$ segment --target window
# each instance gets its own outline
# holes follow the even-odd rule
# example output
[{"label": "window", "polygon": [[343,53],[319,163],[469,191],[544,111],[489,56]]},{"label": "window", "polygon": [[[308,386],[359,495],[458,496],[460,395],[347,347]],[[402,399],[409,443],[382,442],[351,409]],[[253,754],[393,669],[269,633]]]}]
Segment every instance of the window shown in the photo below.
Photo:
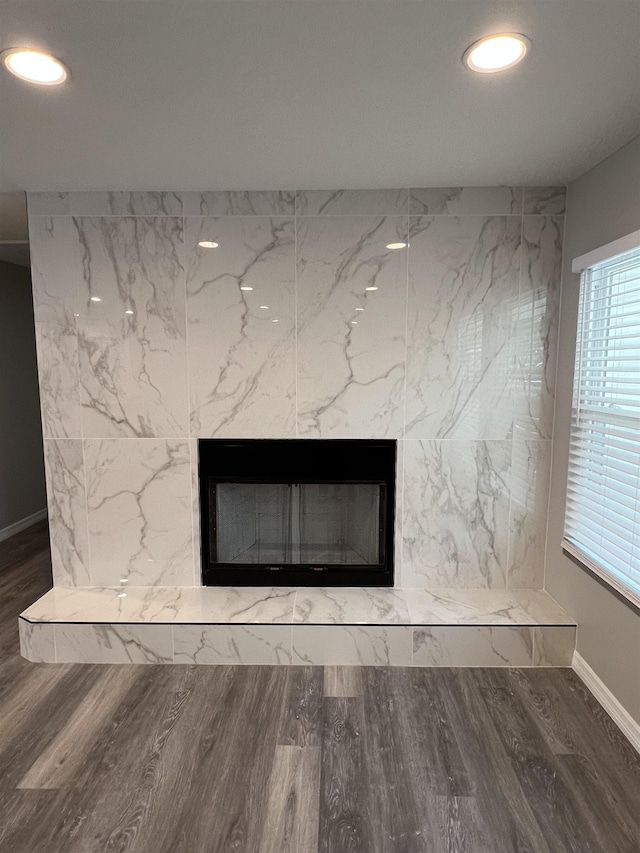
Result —
[{"label": "window", "polygon": [[[581,274],[565,523],[565,548],[635,603],[640,605],[640,244],[640,232],[574,261],[574,271],[580,270]],[[632,237],[636,247],[620,252],[629,246]],[[616,248],[616,254],[605,256]]]}]

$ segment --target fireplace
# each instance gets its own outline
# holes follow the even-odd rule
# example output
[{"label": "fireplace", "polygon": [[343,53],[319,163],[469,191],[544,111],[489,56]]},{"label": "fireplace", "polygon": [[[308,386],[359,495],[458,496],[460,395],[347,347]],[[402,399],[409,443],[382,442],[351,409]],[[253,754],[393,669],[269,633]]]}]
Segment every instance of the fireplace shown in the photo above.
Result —
[{"label": "fireplace", "polygon": [[396,444],[394,440],[235,440],[199,439],[199,484],[202,554],[202,580],[204,585],[393,586]]}]

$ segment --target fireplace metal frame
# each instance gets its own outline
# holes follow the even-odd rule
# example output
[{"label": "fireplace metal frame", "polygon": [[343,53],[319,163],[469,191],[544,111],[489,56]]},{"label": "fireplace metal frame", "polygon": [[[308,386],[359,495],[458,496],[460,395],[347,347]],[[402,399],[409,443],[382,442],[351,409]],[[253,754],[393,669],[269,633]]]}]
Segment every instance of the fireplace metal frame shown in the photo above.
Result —
[{"label": "fireplace metal frame", "polygon": [[[199,439],[199,495],[202,554],[202,584],[208,586],[394,586],[394,549],[396,440],[326,439]],[[216,544],[215,513],[212,508],[216,485],[222,483],[274,483],[281,484],[363,483],[380,485],[379,542],[380,564],[285,563],[223,563],[217,561]]]}]

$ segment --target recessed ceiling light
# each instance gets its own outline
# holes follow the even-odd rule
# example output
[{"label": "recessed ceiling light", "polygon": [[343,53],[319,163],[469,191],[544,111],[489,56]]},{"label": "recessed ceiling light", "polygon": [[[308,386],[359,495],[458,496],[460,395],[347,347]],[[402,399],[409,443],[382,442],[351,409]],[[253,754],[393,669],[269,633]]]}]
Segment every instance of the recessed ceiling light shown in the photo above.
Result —
[{"label": "recessed ceiling light", "polygon": [[198,244],[199,247],[204,248],[211,249],[219,247],[219,243],[213,241],[209,241],[203,240],[205,241],[200,241]]},{"label": "recessed ceiling light", "polygon": [[21,48],[12,48],[1,53],[3,63],[9,72],[21,79],[38,85],[53,86],[63,83],[68,78],[68,71],[62,62],[49,54],[38,50]]},{"label": "recessed ceiling light", "polygon": [[505,33],[492,35],[481,39],[472,44],[465,52],[463,56],[463,63],[472,70],[481,73],[491,73],[512,67],[521,61],[530,49],[532,43],[526,36],[516,33]]},{"label": "recessed ceiling light", "polygon": [[253,291],[253,287],[249,286],[240,286],[240,290],[245,291]]},{"label": "recessed ceiling light", "polygon": [[386,248],[392,250],[401,249],[407,247],[407,243],[405,242],[394,242],[396,243],[391,243],[387,244]]},{"label": "recessed ceiling light", "polygon": [[379,287],[375,286],[368,286],[364,289],[367,291],[377,291]]},{"label": "recessed ceiling light", "polygon": [[101,302],[101,298],[96,296],[91,296],[90,299],[90,301],[95,302]]}]

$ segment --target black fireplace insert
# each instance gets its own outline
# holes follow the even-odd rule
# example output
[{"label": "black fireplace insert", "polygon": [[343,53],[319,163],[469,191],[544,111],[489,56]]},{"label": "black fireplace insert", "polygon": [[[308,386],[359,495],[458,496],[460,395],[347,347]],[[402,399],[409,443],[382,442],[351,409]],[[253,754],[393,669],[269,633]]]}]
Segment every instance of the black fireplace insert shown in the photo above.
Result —
[{"label": "black fireplace insert", "polygon": [[395,440],[237,440],[199,439],[199,482],[202,552],[202,579],[204,585],[333,586],[393,586],[396,449]]}]

